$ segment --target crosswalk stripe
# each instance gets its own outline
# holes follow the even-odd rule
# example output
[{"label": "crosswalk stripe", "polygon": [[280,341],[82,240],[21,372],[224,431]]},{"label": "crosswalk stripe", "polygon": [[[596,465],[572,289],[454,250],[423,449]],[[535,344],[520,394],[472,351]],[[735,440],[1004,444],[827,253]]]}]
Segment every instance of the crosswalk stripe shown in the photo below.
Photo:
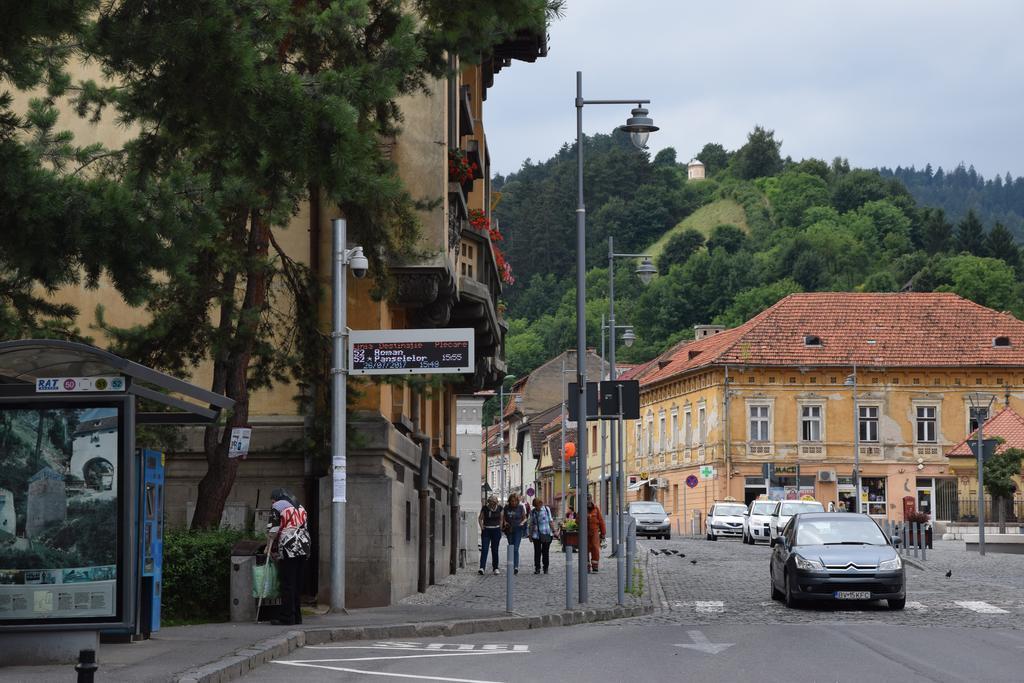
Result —
[{"label": "crosswalk stripe", "polygon": [[979,613],[992,614],[1005,614],[1009,613],[1008,611],[983,601],[955,601],[955,604],[965,608]]},{"label": "crosswalk stripe", "polygon": [[721,601],[697,601],[694,603],[697,613],[709,613],[724,612],[724,603]]}]

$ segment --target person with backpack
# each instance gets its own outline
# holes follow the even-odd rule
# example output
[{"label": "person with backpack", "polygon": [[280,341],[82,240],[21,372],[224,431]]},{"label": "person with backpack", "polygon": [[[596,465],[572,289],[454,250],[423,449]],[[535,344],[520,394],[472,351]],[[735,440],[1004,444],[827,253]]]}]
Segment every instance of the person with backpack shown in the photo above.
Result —
[{"label": "person with backpack", "polygon": [[535,498],[529,516],[529,534],[534,546],[534,563],[535,567],[534,574],[539,574],[542,567],[544,573],[548,574],[549,564],[549,551],[553,535],[553,518],[550,510],[540,498]]},{"label": "person with backpack", "polygon": [[492,495],[487,499],[487,503],[481,510],[478,519],[481,535],[481,550],[478,574],[483,575],[486,567],[489,550],[492,560],[493,574],[499,574],[499,557],[498,553],[501,535],[503,509],[499,504],[496,496]]},{"label": "person with backpack", "polygon": [[518,575],[519,567],[519,548],[522,538],[525,534],[528,521],[525,508],[521,503],[517,493],[511,493],[508,498],[507,504],[504,509],[503,522],[503,528],[506,534],[508,542],[513,548],[513,572]]},{"label": "person with backpack", "polygon": [[311,540],[307,524],[307,512],[287,490],[279,488],[271,492],[271,499],[273,507],[268,528],[268,550],[277,564],[281,590],[281,604],[278,615],[271,623],[275,625],[293,625],[302,623],[301,603],[300,601],[305,562],[310,553]]}]

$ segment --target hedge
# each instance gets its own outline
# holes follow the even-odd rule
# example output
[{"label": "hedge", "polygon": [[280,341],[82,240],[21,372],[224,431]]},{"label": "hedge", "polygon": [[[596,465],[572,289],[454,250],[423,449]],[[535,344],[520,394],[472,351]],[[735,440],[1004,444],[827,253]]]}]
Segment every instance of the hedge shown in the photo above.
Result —
[{"label": "hedge", "polygon": [[162,603],[162,621],[166,623],[227,621],[229,617],[230,585],[230,556],[232,547],[237,541],[251,537],[244,532],[226,529],[202,531],[167,531],[164,540]]}]

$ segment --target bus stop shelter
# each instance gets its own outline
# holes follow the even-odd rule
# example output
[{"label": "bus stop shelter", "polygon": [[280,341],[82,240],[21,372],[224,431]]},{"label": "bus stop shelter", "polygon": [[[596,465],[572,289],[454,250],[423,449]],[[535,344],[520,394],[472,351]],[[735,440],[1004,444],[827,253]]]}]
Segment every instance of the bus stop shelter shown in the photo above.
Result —
[{"label": "bus stop shelter", "polygon": [[148,634],[147,620],[159,622],[160,550],[162,543],[162,454],[136,449],[136,425],[215,425],[233,400],[87,344],[57,340],[0,341],[0,666],[74,661],[80,649],[98,649],[99,633]]}]

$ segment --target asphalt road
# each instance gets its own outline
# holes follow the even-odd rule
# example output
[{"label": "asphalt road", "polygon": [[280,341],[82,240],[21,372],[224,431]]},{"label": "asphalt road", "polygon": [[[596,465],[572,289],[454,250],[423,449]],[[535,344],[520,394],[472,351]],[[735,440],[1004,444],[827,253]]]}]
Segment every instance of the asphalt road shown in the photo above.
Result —
[{"label": "asphalt road", "polygon": [[722,623],[714,625],[630,625],[602,624],[445,639],[412,640],[399,643],[348,643],[303,648],[248,675],[246,681],[301,682],[396,680],[457,681],[468,683],[491,681],[627,681],[631,680],[742,681],[993,681],[1021,681],[1024,656],[1024,633],[1000,629],[910,627],[868,624],[740,625]]},{"label": "asphalt road", "polygon": [[923,570],[908,568],[908,609],[890,612],[883,603],[821,604],[791,610],[769,598],[767,565],[770,551],[766,546],[749,547],[735,541],[673,540],[640,542],[645,586],[656,608],[653,615],[597,624],[463,637],[403,641],[399,643],[351,642],[304,648],[247,676],[248,681],[342,681],[407,680],[480,682],[485,681],[609,681],[650,680],[723,681],[1024,681],[1024,556],[969,555],[953,544],[937,547]]}]

